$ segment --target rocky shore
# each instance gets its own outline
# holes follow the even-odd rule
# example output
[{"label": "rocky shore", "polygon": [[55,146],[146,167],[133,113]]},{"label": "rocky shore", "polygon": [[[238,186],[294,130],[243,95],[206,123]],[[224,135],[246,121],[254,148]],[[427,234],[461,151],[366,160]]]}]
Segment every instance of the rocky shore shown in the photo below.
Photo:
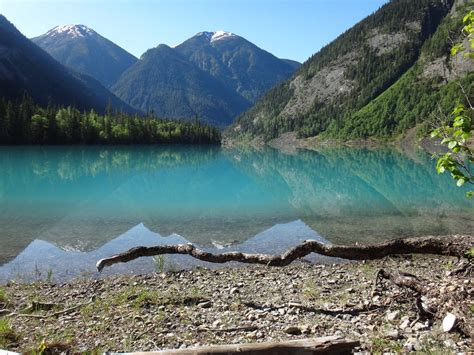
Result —
[{"label": "rocky shore", "polygon": [[[0,348],[14,351],[49,350],[53,352],[63,351],[130,351],[181,348],[202,345],[276,341],[334,335],[359,341],[361,345],[355,351],[369,351],[374,353],[414,351],[455,353],[473,351],[472,334],[466,334],[465,329],[472,329],[474,284],[472,277],[472,263],[455,258],[434,256],[387,257],[378,261],[322,265],[315,265],[296,262],[284,268],[255,266],[212,270],[206,269],[132,276],[122,276],[97,280],[79,279],[62,284],[46,282],[23,284],[12,282],[0,287]],[[388,280],[376,281],[376,275],[380,269],[406,272],[417,275],[441,301],[437,316],[429,317],[420,313],[413,290],[397,286]],[[448,312],[453,314],[455,326],[443,330],[442,322]],[[462,321],[465,327],[458,326]]]}]

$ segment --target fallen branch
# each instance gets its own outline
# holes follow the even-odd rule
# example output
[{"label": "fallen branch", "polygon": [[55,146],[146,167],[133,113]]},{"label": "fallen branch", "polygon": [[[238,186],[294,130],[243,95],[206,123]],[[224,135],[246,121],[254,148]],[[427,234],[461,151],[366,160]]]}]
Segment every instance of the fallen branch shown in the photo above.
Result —
[{"label": "fallen branch", "polygon": [[408,273],[397,271],[399,272],[388,272],[384,269],[380,269],[376,276],[376,284],[381,279],[389,280],[399,287],[404,288],[408,288],[420,295],[424,295],[427,291],[426,287],[418,277],[414,275]]},{"label": "fallen branch", "polygon": [[43,319],[44,318],[54,317],[71,312],[75,310],[90,304],[94,302],[95,297],[93,297],[88,301],[69,308],[49,314],[42,315],[40,314],[18,313],[10,313],[8,316],[26,317]]},{"label": "fallen branch", "polygon": [[296,303],[291,302],[285,305],[280,306],[274,305],[261,305],[254,302],[250,302],[244,301],[243,304],[250,308],[262,310],[277,310],[284,307],[295,308],[300,310],[304,312],[310,312],[332,316],[336,317],[336,316],[348,314],[349,315],[356,316],[365,313],[369,313],[379,311],[377,310],[388,308],[384,306],[380,306],[372,305],[360,307],[343,308],[333,309],[327,309],[315,307],[307,306],[302,304]]},{"label": "fallen branch", "polygon": [[[443,320],[447,314],[453,314],[454,319],[452,324],[447,331],[455,328],[468,337],[473,337],[473,325],[470,314],[471,310],[468,308],[469,302],[465,302],[469,296],[467,290],[463,287],[456,287],[456,282],[452,277],[458,275],[458,273],[450,274],[451,279],[449,284],[453,287],[449,292],[446,288],[441,289],[437,287],[431,287],[414,275],[398,271],[390,272],[382,269],[377,273],[376,280],[377,285],[383,279],[388,280],[402,289],[409,289],[413,295],[407,297],[412,297],[417,311],[417,316],[415,320],[411,322],[410,327],[412,327],[420,320],[428,319],[431,324],[435,319]],[[460,281],[464,280],[461,277]]]},{"label": "fallen branch", "polygon": [[219,254],[210,253],[197,248],[191,244],[168,245],[149,247],[139,247],[133,248],[123,253],[99,260],[96,265],[99,272],[105,267],[122,262],[128,262],[141,257],[147,257],[166,254],[180,254],[189,255],[200,260],[213,263],[225,263],[233,261],[255,264],[261,264],[271,266],[285,266],[297,259],[302,258],[312,253],[333,257],[355,260],[369,260],[380,259],[390,255],[403,254],[432,254],[463,257],[466,250],[474,245],[474,236],[432,237],[419,237],[393,240],[373,245],[353,245],[349,246],[325,244],[314,240],[308,240],[280,255],[252,254],[237,252],[230,252]]},{"label": "fallen branch", "polygon": [[359,341],[346,340],[336,336],[328,336],[319,338],[295,340],[283,342],[251,343],[240,344],[218,345],[191,348],[187,349],[166,350],[154,352],[154,354],[165,354],[169,355],[174,354],[192,355],[201,354],[243,354],[270,354],[275,355],[298,354],[350,354],[354,348],[360,345]]},{"label": "fallen branch", "polygon": [[222,329],[216,328],[208,328],[204,327],[196,329],[200,332],[215,332],[219,333],[224,332],[229,332],[248,331],[254,331],[259,329],[258,327],[254,326],[241,326],[243,327],[239,327],[223,328]]}]

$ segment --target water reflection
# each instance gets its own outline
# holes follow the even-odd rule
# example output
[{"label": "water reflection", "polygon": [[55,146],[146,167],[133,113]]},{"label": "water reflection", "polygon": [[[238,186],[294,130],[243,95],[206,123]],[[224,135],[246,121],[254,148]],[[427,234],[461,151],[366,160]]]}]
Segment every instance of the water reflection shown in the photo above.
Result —
[{"label": "water reflection", "polygon": [[[197,266],[216,267],[216,265],[205,262],[183,255],[170,255],[164,256],[162,268],[156,260],[150,257],[143,258],[124,264],[116,264],[99,274],[95,271],[95,264],[99,259],[119,253],[138,245],[146,246],[189,243],[185,238],[176,234],[164,237],[147,229],[144,225],[140,224],[94,251],[86,252],[68,251],[61,249],[50,243],[42,240],[35,240],[13,260],[0,267],[0,284],[10,280],[29,281],[43,280],[51,278],[55,281],[62,281],[77,277],[102,277],[115,274],[133,274],[167,270],[189,269]],[[308,239],[328,242],[301,221],[295,221],[290,223],[277,225],[250,238],[243,243],[226,246],[218,244],[213,247],[204,247],[205,250],[216,253],[234,251],[266,253],[277,254]],[[305,258],[308,262],[334,262],[335,258],[312,255]],[[237,265],[236,262],[229,265]]]},{"label": "water reflection", "polygon": [[158,147],[0,147],[0,265],[13,259],[34,240],[43,240],[67,251],[90,252],[141,223],[163,235],[178,234],[199,245],[211,247],[213,242],[219,244],[242,243],[252,236],[277,224],[300,219],[333,243],[372,242],[400,236],[427,234],[473,233],[473,201],[465,198],[463,190],[455,187],[449,177],[434,173],[434,163],[423,151],[407,156],[393,149],[360,149],[342,148],[286,154],[276,150],[222,149],[215,147],[190,147],[186,146]]}]

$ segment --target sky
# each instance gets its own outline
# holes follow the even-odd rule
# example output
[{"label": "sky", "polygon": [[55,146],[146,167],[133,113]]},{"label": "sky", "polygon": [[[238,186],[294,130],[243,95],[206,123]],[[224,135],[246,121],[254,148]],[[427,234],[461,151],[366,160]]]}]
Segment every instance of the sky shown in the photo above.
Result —
[{"label": "sky", "polygon": [[82,24],[90,27],[102,35],[138,57],[148,49],[163,43],[173,46],[202,31],[211,31],[224,30],[240,35],[258,46],[281,58],[293,59],[302,62],[365,17],[375,11],[389,0],[0,0],[0,12],[26,36],[30,38],[43,34],[57,25],[74,24]]}]

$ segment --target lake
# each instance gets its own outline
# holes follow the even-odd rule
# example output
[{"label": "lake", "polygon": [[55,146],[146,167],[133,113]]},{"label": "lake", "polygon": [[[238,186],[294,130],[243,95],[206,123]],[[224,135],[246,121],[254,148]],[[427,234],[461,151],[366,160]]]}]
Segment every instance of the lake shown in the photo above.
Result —
[{"label": "lake", "polygon": [[[465,189],[458,188],[448,175],[436,175],[434,161],[423,151],[404,153],[392,148],[329,148],[318,151],[303,150],[291,153],[270,149],[234,149],[211,146],[151,146],[25,147],[0,147],[0,283],[12,278],[29,279],[51,277],[60,280],[78,276],[96,277],[94,263],[100,258],[124,251],[134,246],[191,242],[207,250],[238,250],[268,252],[279,252],[306,239],[314,239],[334,243],[372,243],[397,237],[470,233],[474,231],[474,201],[465,197]],[[160,259],[144,258],[131,263],[113,266],[104,273],[145,272],[160,268],[170,269],[206,265],[184,256],[167,257]]]}]

